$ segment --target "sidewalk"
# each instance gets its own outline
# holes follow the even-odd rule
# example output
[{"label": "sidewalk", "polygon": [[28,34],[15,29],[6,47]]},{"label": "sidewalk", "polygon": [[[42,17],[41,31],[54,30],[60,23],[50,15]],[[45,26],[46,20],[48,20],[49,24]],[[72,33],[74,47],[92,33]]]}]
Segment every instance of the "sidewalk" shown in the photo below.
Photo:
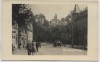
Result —
[{"label": "sidewalk", "polygon": [[15,49],[13,52],[14,55],[27,55],[27,50],[23,49]]},{"label": "sidewalk", "polygon": [[[15,51],[11,54],[16,55],[28,55],[28,53],[26,49],[15,49]],[[36,55],[42,55],[37,52],[35,54]]]}]

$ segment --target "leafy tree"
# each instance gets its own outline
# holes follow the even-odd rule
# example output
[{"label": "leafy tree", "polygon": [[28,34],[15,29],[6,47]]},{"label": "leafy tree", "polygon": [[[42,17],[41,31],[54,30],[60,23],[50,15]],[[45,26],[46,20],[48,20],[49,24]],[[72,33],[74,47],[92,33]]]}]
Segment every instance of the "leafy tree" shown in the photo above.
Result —
[{"label": "leafy tree", "polygon": [[[18,24],[18,41],[19,43],[17,44],[20,44],[21,32],[23,32],[23,29],[26,33],[26,31],[28,28],[27,29],[27,24],[28,22],[32,22],[32,21],[34,18],[33,14],[29,5],[27,4],[12,4],[12,23],[13,23],[15,19]],[[19,48],[19,45],[18,46]]]},{"label": "leafy tree", "polygon": [[31,8],[27,7],[30,5],[22,4],[13,4],[12,7],[12,18],[16,20],[18,23],[19,27],[25,26],[27,21],[30,21],[28,20],[32,15]]}]

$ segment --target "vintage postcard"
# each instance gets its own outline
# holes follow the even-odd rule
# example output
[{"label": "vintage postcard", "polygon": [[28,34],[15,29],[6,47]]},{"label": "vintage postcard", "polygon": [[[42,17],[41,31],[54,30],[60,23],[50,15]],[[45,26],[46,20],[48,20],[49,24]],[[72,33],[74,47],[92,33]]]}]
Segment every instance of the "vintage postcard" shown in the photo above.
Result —
[{"label": "vintage postcard", "polygon": [[59,1],[61,0],[55,1],[49,1],[51,0],[45,1],[38,1],[40,0],[35,1],[29,0],[31,1],[15,0],[16,1],[11,0],[7,1],[8,0],[4,0],[3,3],[3,11],[2,16],[3,14],[2,27],[2,47],[3,45],[2,52],[2,59],[5,60],[88,60],[93,61],[97,60],[97,52],[98,46],[97,48],[98,39],[98,35],[97,31],[98,27],[98,2],[96,1],[64,1],[66,0]]}]

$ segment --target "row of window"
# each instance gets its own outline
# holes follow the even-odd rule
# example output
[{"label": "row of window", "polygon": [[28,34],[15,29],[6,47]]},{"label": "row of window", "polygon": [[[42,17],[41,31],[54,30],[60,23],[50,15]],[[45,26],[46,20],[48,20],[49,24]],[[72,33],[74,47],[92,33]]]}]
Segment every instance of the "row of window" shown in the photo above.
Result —
[{"label": "row of window", "polygon": [[16,36],[12,36],[13,39],[16,39],[18,37]]},{"label": "row of window", "polygon": [[12,33],[16,33],[16,31],[12,31]]}]

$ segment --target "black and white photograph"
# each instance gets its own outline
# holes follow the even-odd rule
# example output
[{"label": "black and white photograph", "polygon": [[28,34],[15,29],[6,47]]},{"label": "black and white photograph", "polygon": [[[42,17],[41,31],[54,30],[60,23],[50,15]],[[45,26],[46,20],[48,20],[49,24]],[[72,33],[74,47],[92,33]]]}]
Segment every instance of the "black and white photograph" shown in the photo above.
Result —
[{"label": "black and white photograph", "polygon": [[40,55],[87,55],[88,47],[88,5],[84,4],[12,4],[12,51],[12,55],[29,55],[33,56]]}]

